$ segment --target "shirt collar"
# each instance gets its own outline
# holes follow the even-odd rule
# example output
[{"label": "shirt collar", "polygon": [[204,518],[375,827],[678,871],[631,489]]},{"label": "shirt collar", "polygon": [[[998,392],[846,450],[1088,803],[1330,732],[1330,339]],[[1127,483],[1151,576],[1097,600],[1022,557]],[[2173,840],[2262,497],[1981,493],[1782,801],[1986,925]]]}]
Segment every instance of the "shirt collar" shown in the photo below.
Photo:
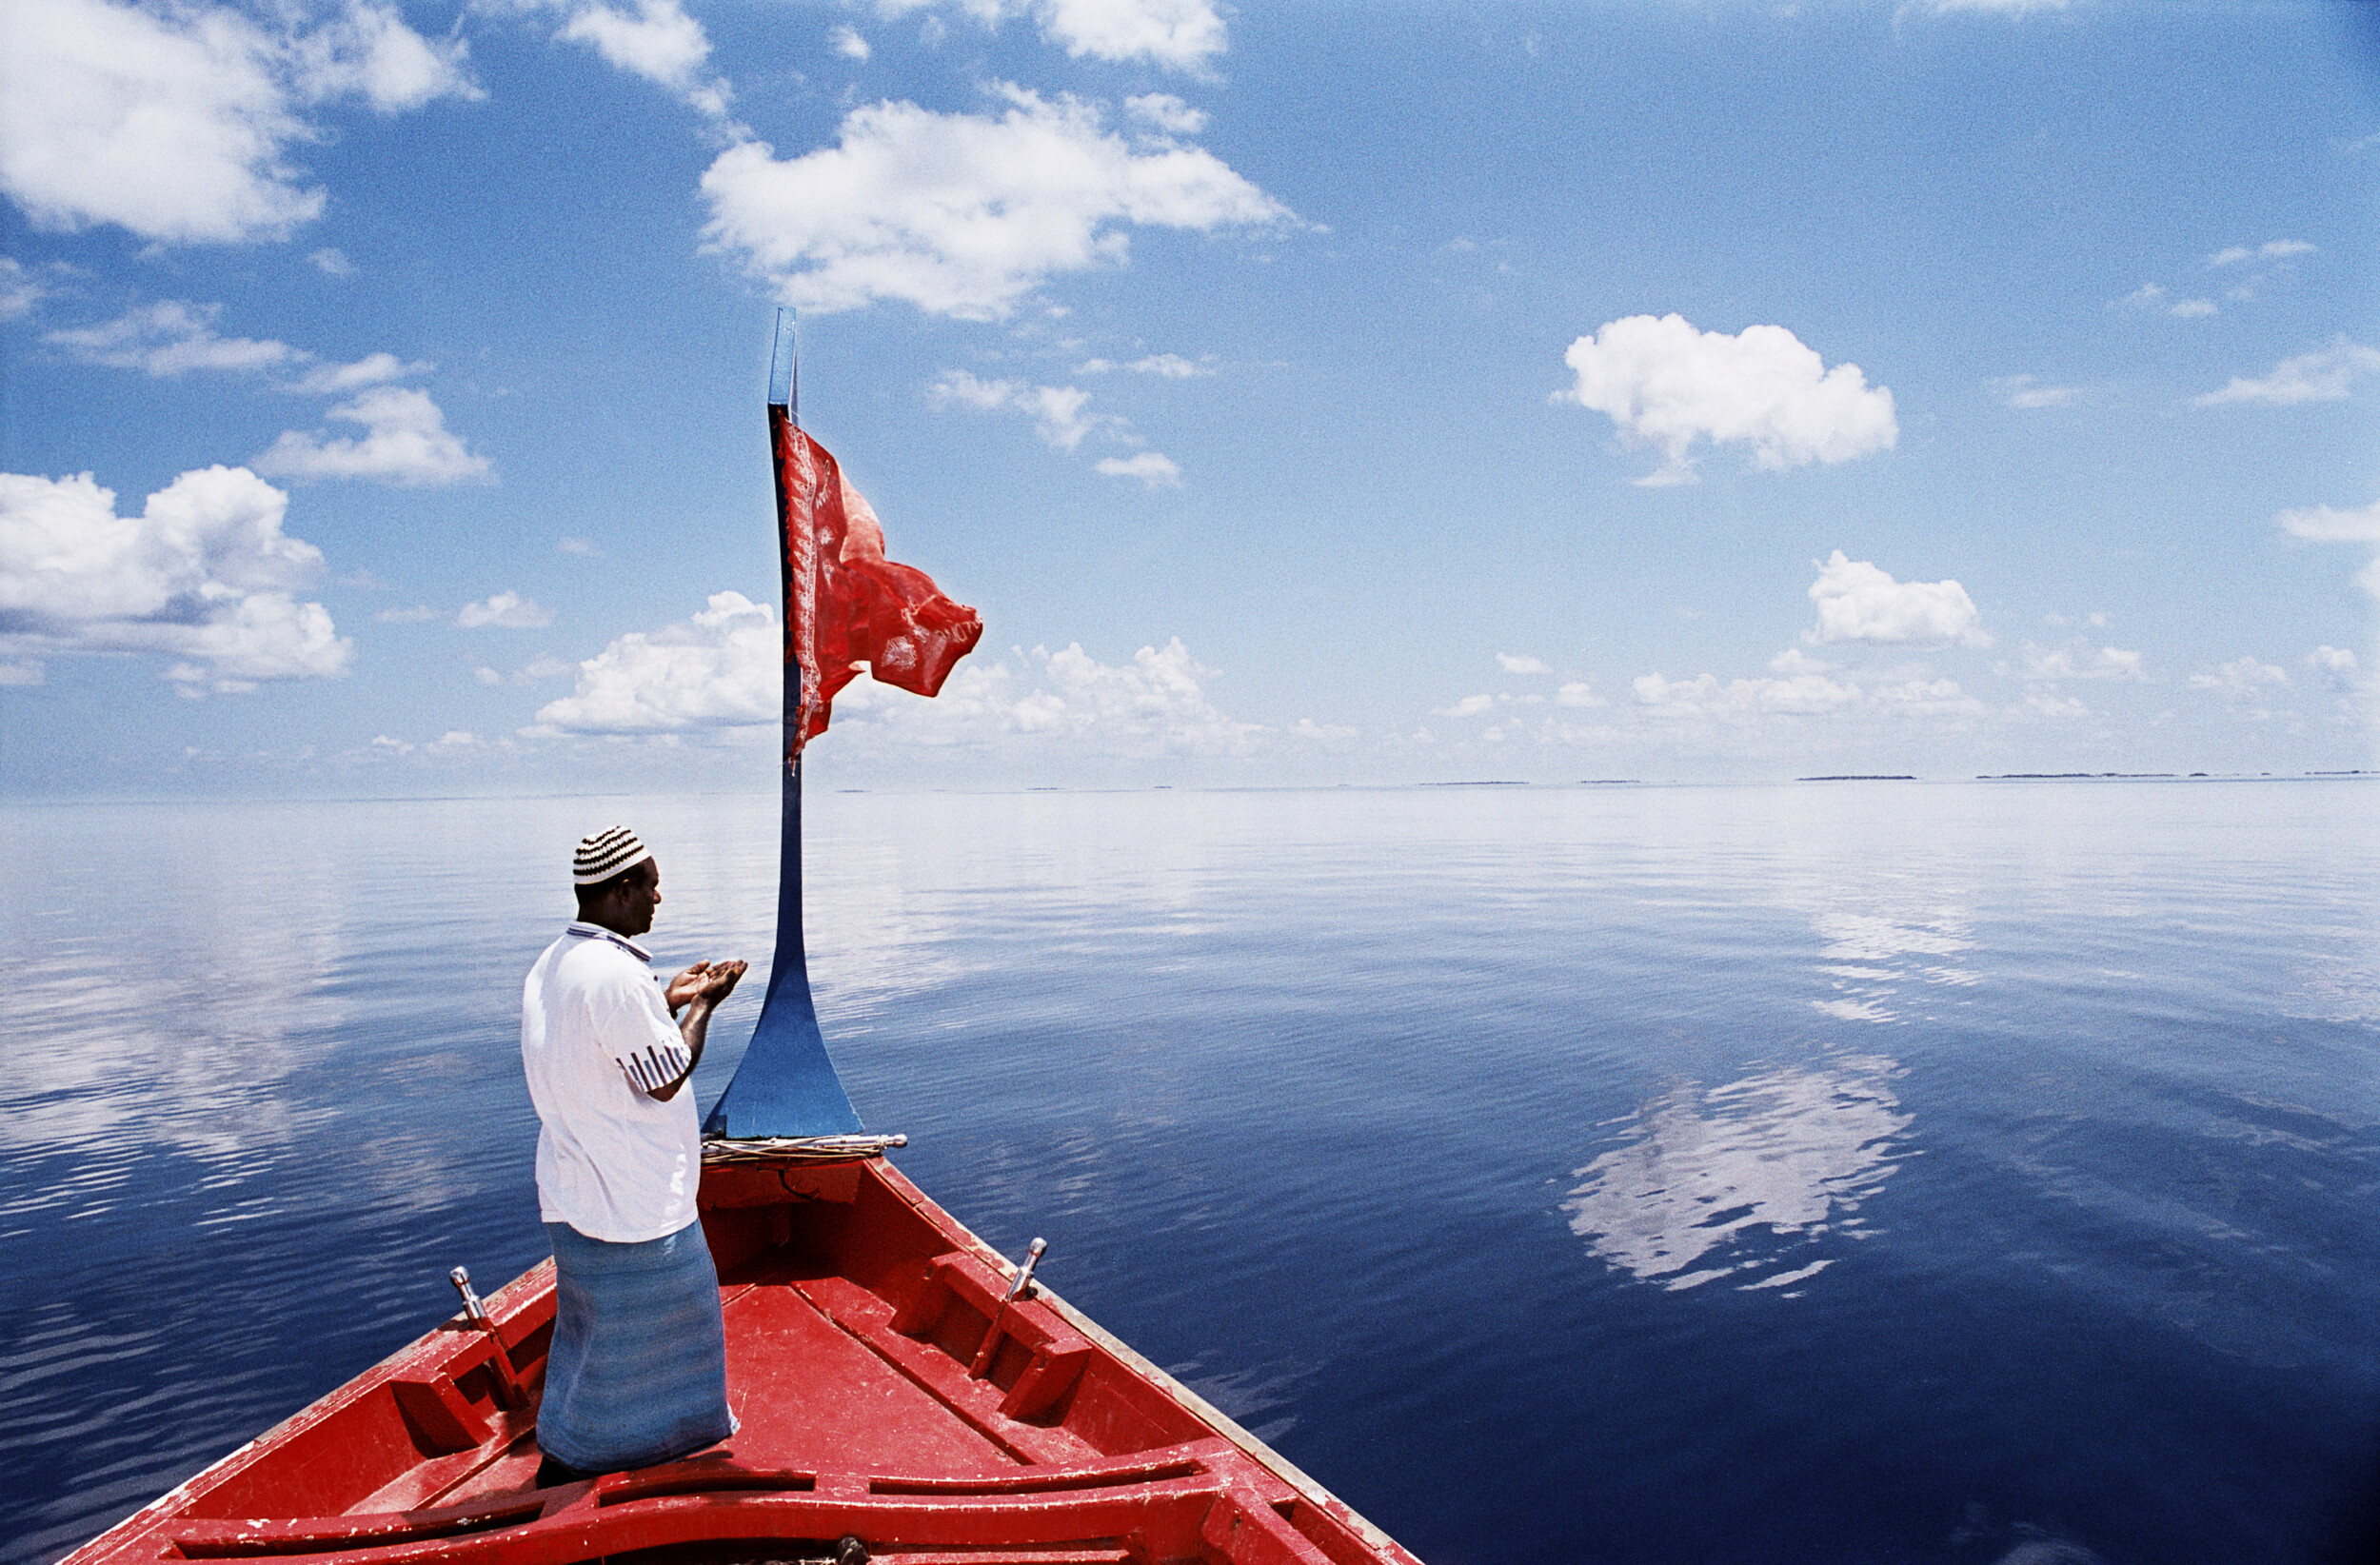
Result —
[{"label": "shirt collar", "polygon": [[605,940],[625,949],[640,961],[650,964],[651,953],[621,934],[600,925],[581,921],[572,921],[566,927],[566,934],[576,938]]}]

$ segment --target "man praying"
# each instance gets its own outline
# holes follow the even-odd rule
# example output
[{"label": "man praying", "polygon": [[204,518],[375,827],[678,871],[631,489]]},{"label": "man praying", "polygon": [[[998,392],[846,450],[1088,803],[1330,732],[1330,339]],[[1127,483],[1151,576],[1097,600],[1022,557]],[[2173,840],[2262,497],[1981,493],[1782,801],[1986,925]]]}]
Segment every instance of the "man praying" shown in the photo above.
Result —
[{"label": "man praying", "polygon": [[747,969],[744,961],[699,961],[661,986],[642,944],[661,900],[659,863],[632,831],[620,825],[581,841],[572,866],[579,916],[530,968],[523,993],[522,1053],[528,1088],[543,1125],[535,1157],[540,1206],[555,1255],[557,1310],[537,1431],[540,1487],[675,1459],[724,1439],[735,1428],[726,1403],[724,1333],[716,1273],[697,1215],[702,1148],[696,1108],[686,1084],[704,1053],[709,1017]]}]

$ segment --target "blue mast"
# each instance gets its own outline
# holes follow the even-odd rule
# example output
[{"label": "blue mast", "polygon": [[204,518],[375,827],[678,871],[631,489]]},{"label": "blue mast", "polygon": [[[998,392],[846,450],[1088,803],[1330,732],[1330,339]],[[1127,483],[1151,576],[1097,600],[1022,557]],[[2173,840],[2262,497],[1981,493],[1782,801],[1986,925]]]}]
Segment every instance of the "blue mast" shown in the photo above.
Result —
[{"label": "blue mast", "polygon": [[[749,1046],[734,1077],[704,1121],[704,1134],[712,1139],[745,1140],[852,1136],[863,1129],[828,1054],[817,1020],[807,975],[803,924],[800,734],[796,733],[800,681],[789,655],[783,702],[785,756],[792,758],[783,772],[777,936],[770,980]],[[794,310],[781,307],[777,312],[768,400],[772,467],[777,488],[781,570],[789,640],[793,615],[789,504],[778,435],[780,421],[787,428],[798,427],[796,320]]]}]

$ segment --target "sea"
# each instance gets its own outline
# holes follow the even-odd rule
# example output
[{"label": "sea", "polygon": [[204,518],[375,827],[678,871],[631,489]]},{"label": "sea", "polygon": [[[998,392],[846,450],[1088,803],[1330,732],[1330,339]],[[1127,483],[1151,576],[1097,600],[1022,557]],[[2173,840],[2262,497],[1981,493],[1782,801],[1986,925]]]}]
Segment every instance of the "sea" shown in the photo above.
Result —
[{"label": "sea", "polygon": [[[2380,1520],[2380,777],[813,795],[806,801],[810,969],[830,1047],[869,1128],[907,1135],[902,1169],[1005,1254],[1045,1237],[1047,1283],[1247,1425],[1433,1565],[2089,1565],[2371,1560]],[[658,963],[752,959],[696,1080],[705,1105],[731,1076],[757,1009],[775,919],[777,801],[764,797],[0,804],[10,1032],[0,1106],[0,1563],[48,1562],[450,1315],[452,1265],[492,1289],[544,1257],[517,1031],[521,975],[571,913],[564,865],[582,833],[628,822],[662,859]]]}]

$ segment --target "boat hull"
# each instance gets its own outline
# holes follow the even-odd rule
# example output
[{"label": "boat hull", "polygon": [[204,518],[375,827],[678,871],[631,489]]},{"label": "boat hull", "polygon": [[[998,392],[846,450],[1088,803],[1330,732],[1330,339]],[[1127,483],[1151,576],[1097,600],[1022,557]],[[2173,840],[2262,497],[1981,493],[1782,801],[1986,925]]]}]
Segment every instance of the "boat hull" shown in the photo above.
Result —
[{"label": "boat hull", "polygon": [[[832,1558],[840,1539],[858,1538],[871,1559],[912,1565],[1151,1565],[1179,1561],[1268,1565],[1412,1565],[1412,1556],[1259,1440],[1041,1286],[1002,1308],[1014,1269],[882,1159],[708,1166],[702,1190],[703,1221],[720,1274],[736,1436],[688,1459],[548,1489],[536,1488],[535,1408],[555,1311],[551,1263],[541,1264],[486,1301],[493,1335],[458,1316],[70,1555],[68,1565],[219,1558],[387,1565],[562,1565],[605,1558],[740,1562]],[[494,1358],[500,1350],[526,1397],[511,1410]]]}]

